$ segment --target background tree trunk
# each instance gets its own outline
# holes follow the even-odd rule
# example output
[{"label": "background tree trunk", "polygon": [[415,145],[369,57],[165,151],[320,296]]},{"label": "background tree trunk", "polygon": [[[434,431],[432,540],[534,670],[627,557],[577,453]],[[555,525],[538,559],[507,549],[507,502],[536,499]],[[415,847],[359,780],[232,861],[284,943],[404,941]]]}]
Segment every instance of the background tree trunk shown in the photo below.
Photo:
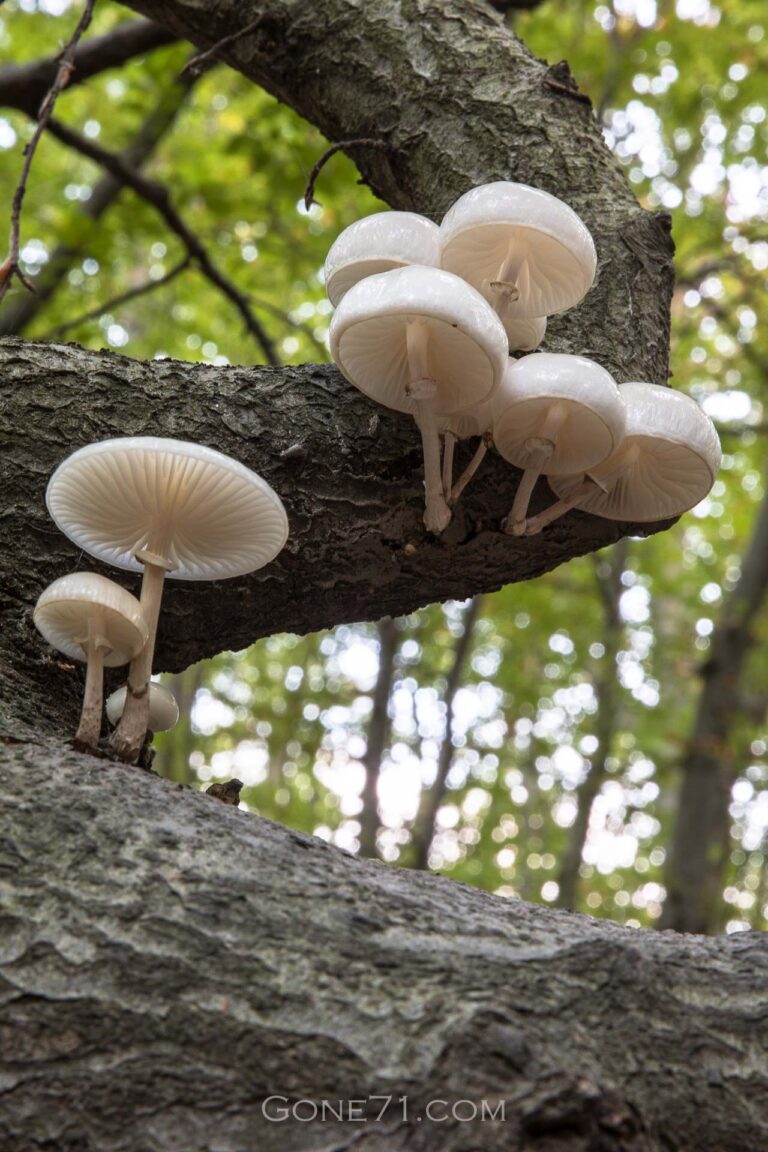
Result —
[{"label": "background tree trunk", "polygon": [[[366,1152],[501,1150],[535,1152],[720,1152],[768,1146],[768,1043],[764,1015],[768,984],[768,938],[750,932],[714,941],[630,930],[487,895],[427,874],[367,862],[157,777],[70,752],[60,745],[0,746],[0,782],[5,812],[0,839],[0,1146],[4,1152],[168,1152],[362,1149]],[[268,1122],[261,1111],[268,1096],[307,1102],[362,1100],[381,1095],[394,1097],[381,1124]],[[429,1100],[505,1103],[505,1121],[418,1123]],[[372,1101],[364,1110],[374,1117],[383,1103]],[[412,1122],[401,1122],[404,1096]]]}]

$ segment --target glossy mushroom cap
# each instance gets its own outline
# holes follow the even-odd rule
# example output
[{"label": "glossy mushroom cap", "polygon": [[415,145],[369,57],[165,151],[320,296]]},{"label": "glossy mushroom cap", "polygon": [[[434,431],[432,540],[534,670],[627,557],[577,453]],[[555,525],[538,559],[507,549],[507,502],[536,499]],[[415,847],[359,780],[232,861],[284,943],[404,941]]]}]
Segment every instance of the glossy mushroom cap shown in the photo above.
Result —
[{"label": "glossy mushroom cap", "polygon": [[[176,699],[171,691],[166,687],[152,681],[149,686],[149,718],[148,727],[154,734],[172,729],[178,721],[179,715],[179,709]],[[113,726],[117,725],[124,711],[127,689],[127,685],[123,685],[110,695],[106,702],[106,712],[108,720]]]},{"label": "glossy mushroom cap", "polygon": [[490,284],[498,280],[500,269],[511,252],[519,258],[518,299],[506,302],[506,315],[513,317],[545,317],[572,307],[582,299],[593,283],[596,267],[596,254],[591,235],[577,214],[560,200],[542,190],[511,182],[499,181],[474,188],[459,198],[443,219],[440,230],[442,268],[462,276],[490,299]]},{"label": "glossy mushroom cap", "polygon": [[35,625],[49,643],[72,659],[83,662],[88,661],[89,622],[95,622],[99,636],[110,646],[103,659],[104,665],[114,667],[126,664],[144,647],[148,638],[148,628],[139,602],[131,593],[103,576],[94,573],[78,572],[59,578],[46,588],[38,599],[33,615]]},{"label": "glossy mushroom cap", "polygon": [[143,570],[138,556],[169,566],[169,577],[190,580],[222,579],[241,575],[268,564],[282,548],[288,536],[287,516],[278,496],[263,479],[232,458],[201,445],[150,436],[103,441],[80,449],[61,463],[50,479],[46,495],[48,510],[59,528],[81,548],[106,563],[132,571]]},{"label": "glossy mushroom cap", "polygon": [[[493,440],[500,454],[517,468],[525,469],[536,463],[537,469],[545,474],[581,472],[606,459],[620,443],[625,427],[624,406],[616,383],[607,371],[587,358],[563,354],[542,353],[523,357],[508,366],[500,389],[493,398]],[[556,405],[561,416],[556,436],[552,437],[553,451],[546,463],[538,463],[533,455],[536,440],[542,437],[549,414]]]},{"label": "glossy mushroom cap", "polygon": [[492,412],[492,403],[488,401],[457,413],[441,421],[441,432],[448,431],[452,432],[458,440],[463,440],[482,435],[491,430],[493,417]]},{"label": "glossy mushroom cap", "polygon": [[440,269],[413,266],[376,275],[359,282],[348,292],[334,314],[330,328],[331,355],[347,379],[370,398],[391,409],[412,413],[413,405],[406,390],[412,381],[408,358],[407,333],[409,322],[423,321],[428,332],[428,359],[430,376],[437,386],[433,409],[437,415],[447,415],[489,398],[500,382],[508,356],[507,338],[498,317],[482,296],[461,279]]},{"label": "glossy mushroom cap", "polygon": [[524,318],[512,316],[505,313],[500,317],[508,337],[510,352],[532,352],[540,346],[544,339],[547,324],[546,317],[536,318]]},{"label": "glossy mushroom cap", "polygon": [[[609,519],[645,522],[675,517],[698,504],[710,491],[721,462],[721,450],[718,435],[711,420],[690,397],[666,387],[653,384],[632,382],[619,385],[627,413],[625,438],[616,452],[597,467],[588,469],[590,477],[607,490],[597,489],[579,501],[578,508]],[[556,476],[548,481],[559,497],[567,498],[582,481],[584,476]]]},{"label": "glossy mushroom cap", "polygon": [[327,293],[334,306],[338,305],[348,290],[362,279],[382,272],[412,264],[439,267],[439,227],[426,217],[410,212],[389,211],[377,213],[357,221],[344,230],[331,246],[325,264],[325,280]]}]

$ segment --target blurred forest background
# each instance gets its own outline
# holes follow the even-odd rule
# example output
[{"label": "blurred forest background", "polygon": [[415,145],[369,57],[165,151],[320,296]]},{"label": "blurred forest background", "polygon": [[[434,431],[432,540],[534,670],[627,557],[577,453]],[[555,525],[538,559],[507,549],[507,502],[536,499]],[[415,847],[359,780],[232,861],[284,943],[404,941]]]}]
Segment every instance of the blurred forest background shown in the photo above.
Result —
[{"label": "blurred forest background", "polygon": [[[636,925],[731,931],[768,927],[768,488],[765,451],[768,428],[768,181],[766,103],[768,39],[761,0],[548,0],[504,15],[535,54],[555,62],[565,57],[604,126],[605,138],[645,206],[671,213],[678,254],[670,382],[693,396],[716,421],[724,447],[723,469],[710,496],[670,531],[574,561],[541,579],[464,603],[437,604],[402,619],[352,625],[308,637],[280,635],[166,678],[183,710],[179,727],[157,739],[156,769],[177,781],[202,786],[234,775],[244,782],[243,803],[260,814],[391,864],[436,869],[474,886]],[[64,93],[54,115],[71,131],[44,136],[34,162],[22,219],[22,265],[38,293],[15,287],[0,309],[0,333],[107,348],[138,358],[167,357],[218,364],[326,360],[329,313],[321,272],[327,249],[342,227],[380,207],[343,154],[324,167],[311,210],[302,205],[308,174],[328,143],[296,115],[222,65],[179,78],[191,46],[169,42]],[[60,50],[81,9],[69,0],[6,0],[0,11],[0,182],[3,203],[10,203],[34,122],[5,80],[8,68]],[[247,298],[258,322],[249,333],[235,305],[198,267],[152,203],[93,159],[95,146],[165,185],[180,216],[230,282]],[[116,4],[99,0],[89,36],[107,34],[135,18]]]}]

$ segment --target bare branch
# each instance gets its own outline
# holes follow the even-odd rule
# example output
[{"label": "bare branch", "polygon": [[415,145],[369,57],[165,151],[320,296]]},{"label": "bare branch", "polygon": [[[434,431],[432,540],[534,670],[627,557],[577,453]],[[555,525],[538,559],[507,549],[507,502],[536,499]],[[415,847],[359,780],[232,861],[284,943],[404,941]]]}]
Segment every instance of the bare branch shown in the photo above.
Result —
[{"label": "bare branch", "polygon": [[333,145],[324,153],[313,167],[308,180],[304,198],[305,209],[308,211],[313,203],[316,182],[322,169],[329,160],[338,152],[352,146],[364,146],[385,151],[389,146],[385,140],[375,138],[363,137],[338,142]]},{"label": "bare branch", "polygon": [[[108,33],[92,37],[77,46],[73,61],[74,71],[66,87],[73,87],[100,73],[154,49],[176,42],[178,37],[154,21],[142,19],[123,23]],[[56,79],[60,58],[52,56],[19,65],[11,65],[0,69],[0,105],[16,108],[34,118],[44,98]]]},{"label": "bare branch", "polygon": [[28,289],[34,291],[32,284],[22,273],[18,265],[20,244],[21,212],[31,165],[38,143],[49,121],[59,93],[68,85],[75,69],[75,56],[77,44],[91,22],[95,0],[86,0],[84,10],[70,39],[58,59],[58,66],[54,80],[41,105],[37,115],[38,123],[31,139],[24,149],[24,160],[21,176],[12,201],[10,238],[8,255],[0,268],[0,302],[5,295],[15,277]]},{"label": "bare branch", "polygon": [[[87,249],[94,231],[92,227],[80,234],[80,240],[60,243],[53,249],[47,262],[40,270],[34,281],[35,294],[17,293],[6,302],[0,313],[0,335],[21,334],[45,306],[63,282],[72,266]],[[123,159],[134,167],[139,168],[148,160],[164,137],[172,130],[179,112],[195,82],[193,78],[176,78],[160,93],[156,104],[125,149],[120,154]],[[124,183],[110,173],[106,173],[93,187],[90,196],[80,207],[81,214],[95,224],[119,197],[125,188]]]},{"label": "bare branch", "polygon": [[150,279],[135,287],[117,295],[85,313],[54,327],[40,337],[41,340],[53,340],[71,329],[87,322],[115,309],[128,301],[147,294],[169,283],[188,267],[192,258],[188,255],[167,273],[158,279]]},{"label": "bare branch", "polygon": [[214,43],[210,48],[195,56],[187,63],[182,71],[181,75],[198,75],[211,60],[219,55],[222,51],[247,35],[258,30],[263,21],[263,16],[260,16],[242,28]]},{"label": "bare branch", "polygon": [[197,264],[204,276],[234,304],[244,321],[247,330],[260,345],[268,363],[276,367],[280,362],[273,342],[252,310],[248,298],[216,266],[199,238],[188,226],[172,203],[168,189],[158,181],[150,179],[119,156],[86,139],[55,119],[51,119],[48,126],[50,133],[62,142],[103,167],[153,207],[162,217],[171,231],[180,238],[192,260]]}]

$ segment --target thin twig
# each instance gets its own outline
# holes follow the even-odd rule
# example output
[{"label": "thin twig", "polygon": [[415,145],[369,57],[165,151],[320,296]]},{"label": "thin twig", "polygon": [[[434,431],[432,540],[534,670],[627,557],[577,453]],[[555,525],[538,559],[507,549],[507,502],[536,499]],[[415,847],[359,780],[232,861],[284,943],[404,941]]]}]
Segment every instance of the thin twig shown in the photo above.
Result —
[{"label": "thin twig", "polygon": [[244,36],[256,31],[263,21],[263,16],[260,16],[242,28],[218,41],[205,51],[193,57],[182,70],[181,75],[198,75],[208,60],[217,55],[223,50]]},{"label": "thin twig", "polygon": [[163,184],[147,177],[119,156],[86,139],[52,117],[48,125],[49,132],[58,139],[103,167],[156,209],[172,232],[180,238],[189,255],[207,279],[213,284],[234,304],[244,321],[247,330],[258,342],[268,363],[276,367],[281,363],[271,339],[252,310],[248,298],[215,265],[199,238],[186,224],[172,203],[169,192]]},{"label": "thin twig", "polygon": [[38,143],[48,124],[59,93],[67,86],[74,70],[74,58],[77,44],[91,21],[95,0],[86,0],[85,7],[71,38],[61,53],[55,78],[40,107],[37,117],[37,125],[31,139],[24,149],[24,160],[21,176],[13,198],[11,212],[11,224],[8,255],[0,268],[0,302],[4,297],[15,276],[29,291],[35,291],[32,283],[22,272],[19,266],[21,212],[31,165]]},{"label": "thin twig", "polygon": [[128,301],[149,293],[169,283],[190,265],[191,258],[188,254],[167,273],[158,279],[150,279],[135,287],[117,295],[109,299],[100,305],[74,318],[57,325],[41,336],[40,340],[49,340],[61,335],[67,331],[113,310]]},{"label": "thin twig", "polygon": [[323,154],[311,170],[304,197],[305,208],[308,212],[314,202],[314,196],[316,181],[324,165],[338,152],[352,146],[364,146],[385,151],[389,146],[387,142],[381,139],[365,137],[346,140],[335,143]]}]

